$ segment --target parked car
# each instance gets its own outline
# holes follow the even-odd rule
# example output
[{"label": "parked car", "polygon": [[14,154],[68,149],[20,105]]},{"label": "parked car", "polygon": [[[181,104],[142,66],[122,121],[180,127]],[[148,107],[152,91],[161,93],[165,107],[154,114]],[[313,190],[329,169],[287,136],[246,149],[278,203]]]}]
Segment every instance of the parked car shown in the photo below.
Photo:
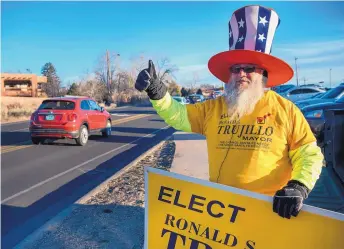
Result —
[{"label": "parked car", "polygon": [[310,126],[312,131],[316,137],[318,141],[318,143],[322,144],[324,139],[324,126],[325,122],[324,115],[324,110],[333,109],[343,109],[344,111],[344,95],[343,95],[338,99],[332,102],[327,102],[310,105],[303,108],[301,108],[301,110],[304,115]]},{"label": "parked car", "polygon": [[171,97],[182,104],[188,104],[188,102],[185,97],[175,96]]},{"label": "parked car", "polygon": [[295,85],[289,84],[284,84],[279,86],[273,87],[270,89],[274,91],[277,93],[282,94],[291,89],[296,87]]},{"label": "parked car", "polygon": [[111,129],[112,125],[111,120],[111,116],[104,108],[99,106],[94,99],[86,97],[71,97],[65,97],[51,98],[44,100],[35,112],[31,116],[29,128],[32,142],[34,144],[43,143],[45,139],[62,139],[60,138],[74,139],[78,145],[83,146],[87,144],[88,138],[89,136],[97,133],[101,133],[103,137],[109,137],[111,134]]},{"label": "parked car", "polygon": [[[310,99],[320,98],[322,95],[326,94],[326,92],[322,92],[318,93],[309,98]],[[302,101],[304,100],[299,100]],[[327,89],[326,91],[328,91]]]},{"label": "parked car", "polygon": [[216,98],[224,95],[224,91],[220,90],[216,91],[215,92],[214,90],[213,95],[214,100]]},{"label": "parked car", "polygon": [[344,95],[344,84],[342,84],[328,91],[323,93],[319,93],[319,95],[314,95],[312,98],[295,102],[295,103],[300,109],[306,106],[314,104],[330,102],[333,102],[340,98]]},{"label": "parked car", "polygon": [[327,91],[324,88],[316,87],[300,86],[300,87],[293,88],[280,95],[288,99],[293,102],[310,98],[319,93],[323,93]]},{"label": "parked car", "polygon": [[194,104],[199,102],[203,102],[205,101],[205,97],[203,95],[197,94],[192,94],[190,95],[189,96],[189,100],[191,104]]}]

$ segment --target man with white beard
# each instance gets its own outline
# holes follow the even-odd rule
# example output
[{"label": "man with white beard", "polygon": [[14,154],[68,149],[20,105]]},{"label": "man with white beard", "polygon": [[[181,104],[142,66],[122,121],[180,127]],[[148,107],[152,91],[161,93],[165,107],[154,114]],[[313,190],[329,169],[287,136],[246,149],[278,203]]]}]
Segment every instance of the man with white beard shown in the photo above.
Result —
[{"label": "man with white beard", "polygon": [[[228,84],[225,85],[225,96],[226,102],[228,106],[228,112],[230,120],[236,118],[240,119],[242,116],[250,114],[253,110],[258,100],[263,96],[264,92],[264,82],[268,81],[265,76],[257,74],[245,74],[241,69],[238,73],[233,73],[233,76]],[[249,65],[242,64],[238,65],[234,65],[233,69],[237,67],[236,71],[240,69],[238,68],[253,67],[256,65]]]},{"label": "man with white beard", "polygon": [[273,37],[280,21],[275,11],[261,6],[250,5],[236,10],[229,21],[229,51],[222,52],[215,55],[208,61],[208,68],[212,74],[225,83],[225,96],[192,105],[183,105],[173,99],[167,91],[167,87],[158,79],[153,62],[150,59],[148,67],[139,73],[135,86],[138,91],[146,91],[157,113],[170,125],[178,130],[197,133],[204,135],[207,141],[209,164],[209,181],[268,195],[273,196],[273,211],[284,218],[296,217],[301,209],[303,202],[313,188],[321,172],[323,157],[309,126],[299,109],[291,102],[272,91],[265,91],[264,89],[285,83],[293,77],[293,71],[287,63],[280,59],[270,55]]}]

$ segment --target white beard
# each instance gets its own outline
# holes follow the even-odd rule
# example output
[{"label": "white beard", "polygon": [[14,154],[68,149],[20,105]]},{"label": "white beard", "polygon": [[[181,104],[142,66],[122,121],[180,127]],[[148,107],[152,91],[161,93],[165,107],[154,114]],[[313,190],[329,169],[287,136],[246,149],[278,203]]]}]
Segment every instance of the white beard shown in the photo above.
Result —
[{"label": "white beard", "polygon": [[252,113],[258,101],[260,100],[264,93],[264,86],[262,80],[257,80],[250,83],[246,89],[241,90],[237,88],[235,82],[230,82],[225,85],[225,99],[228,106],[228,113],[230,117],[230,120],[240,119],[244,116]]}]

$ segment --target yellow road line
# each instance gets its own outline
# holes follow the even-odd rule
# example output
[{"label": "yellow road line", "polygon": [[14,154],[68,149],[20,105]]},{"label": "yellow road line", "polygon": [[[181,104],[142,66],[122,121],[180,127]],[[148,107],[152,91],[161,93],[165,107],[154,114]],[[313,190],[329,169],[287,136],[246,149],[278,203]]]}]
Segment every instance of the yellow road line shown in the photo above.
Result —
[{"label": "yellow road line", "polygon": [[1,154],[10,152],[26,148],[34,146],[31,144],[27,145],[19,146],[15,146],[11,148],[5,150],[1,150]]},{"label": "yellow road line", "polygon": [[12,149],[15,148],[31,144],[31,140],[27,140],[27,141],[22,142],[12,145],[7,145],[1,146],[1,154],[3,151],[7,151]]},{"label": "yellow road line", "polygon": [[[18,150],[26,148],[33,146],[33,145],[30,139],[26,141],[22,142],[12,145],[7,145],[1,146],[1,154],[2,154]],[[112,120],[112,125],[122,124],[123,123],[138,119],[149,116],[153,115],[151,114],[141,114],[137,115],[121,119],[113,121]]]},{"label": "yellow road line", "polygon": [[141,114],[134,116],[121,119],[113,121],[112,120],[112,125],[120,124],[123,123],[137,119],[138,119],[152,115],[153,114]]}]

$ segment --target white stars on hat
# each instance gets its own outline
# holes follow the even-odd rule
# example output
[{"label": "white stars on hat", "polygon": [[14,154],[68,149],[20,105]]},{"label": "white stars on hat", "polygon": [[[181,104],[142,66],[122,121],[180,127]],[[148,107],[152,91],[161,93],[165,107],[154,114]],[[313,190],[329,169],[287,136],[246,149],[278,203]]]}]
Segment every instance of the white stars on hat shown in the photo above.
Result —
[{"label": "white stars on hat", "polygon": [[265,41],[263,40],[267,38],[264,37],[264,32],[263,34],[259,34],[259,36],[258,40],[262,41],[263,42]]},{"label": "white stars on hat", "polygon": [[266,21],[266,16],[262,17],[259,16],[259,20],[260,18],[259,23],[262,23],[263,25],[264,27],[266,23],[268,23],[267,19]]},{"label": "white stars on hat", "polygon": [[227,34],[229,35],[228,43],[229,45],[229,50],[241,50],[239,49],[255,51],[259,53],[271,54],[271,50],[273,38],[276,30],[279,25],[280,20],[276,12],[270,9],[266,8],[262,6],[254,5],[250,5],[239,9],[233,13],[232,17],[228,23],[228,30]]},{"label": "white stars on hat", "polygon": [[240,27],[244,28],[244,23],[245,23],[242,19],[238,22],[239,24],[239,28],[242,28]]}]

